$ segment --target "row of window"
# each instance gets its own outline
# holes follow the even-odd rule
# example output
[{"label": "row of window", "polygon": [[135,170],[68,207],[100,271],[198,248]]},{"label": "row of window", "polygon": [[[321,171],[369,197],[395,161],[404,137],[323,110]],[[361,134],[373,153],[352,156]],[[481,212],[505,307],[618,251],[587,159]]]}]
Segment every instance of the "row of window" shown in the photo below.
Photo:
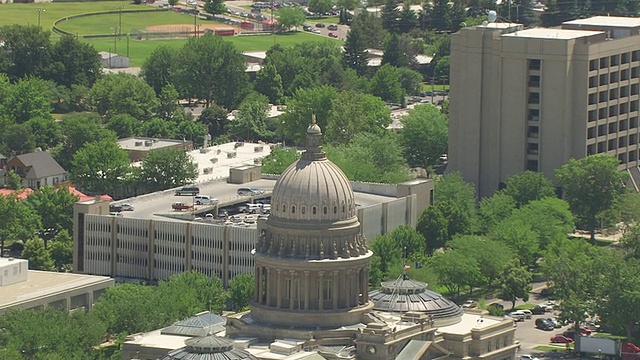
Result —
[{"label": "row of window", "polygon": [[598,93],[595,92],[588,95],[588,104],[591,105],[608,101],[615,100],[622,98],[628,97],[630,95],[637,95],[640,91],[640,84],[633,84],[630,86],[622,86],[619,88],[615,88],[608,90],[601,91]]},{"label": "row of window", "polygon": [[[627,131],[627,120],[623,119],[618,122],[613,122],[606,124],[602,124],[596,127],[591,127],[587,129],[587,138],[590,139],[597,137],[616,133],[619,131]],[[637,127],[637,117],[633,117],[633,122],[635,122]],[[636,135],[635,133],[631,135]]]},{"label": "row of window", "polygon": [[[311,214],[314,215],[318,214],[318,206],[311,206]],[[322,214],[326,216],[329,212],[329,207],[323,205],[322,210]],[[295,214],[297,210],[296,205],[291,205],[289,208],[291,214]],[[281,213],[286,213],[288,208],[286,204],[281,204]],[[300,207],[300,213],[304,215],[306,214],[307,209],[305,205]],[[343,203],[341,207],[341,210],[343,214],[347,212],[347,206]],[[338,213],[338,207],[333,204],[332,211],[333,215]],[[276,210],[279,209],[279,204],[274,204],[274,207]],[[352,202],[353,201],[349,200],[349,207],[352,208],[353,206]]]},{"label": "row of window", "polygon": [[640,78],[640,67],[634,67],[630,69],[625,69],[608,73],[601,74],[597,77],[596,75],[589,77],[589,88],[593,88],[599,86],[604,86],[604,85],[617,83],[621,81],[626,81],[630,79],[635,79]]},{"label": "row of window", "polygon": [[588,113],[588,121],[591,122],[608,118],[609,117],[614,117],[618,115],[624,115],[630,112],[637,112],[640,108],[640,103],[638,100],[634,100],[634,101],[622,103],[617,105],[611,105],[607,107],[603,107],[596,110],[590,110]]},{"label": "row of window", "polygon": [[640,60],[640,51],[637,50],[630,53],[626,52],[621,54],[617,54],[596,59],[590,60],[589,65],[589,70],[592,71],[600,69],[604,69],[613,66],[617,66],[621,64],[626,64],[630,62],[630,60],[635,62]]},{"label": "row of window", "polygon": [[[609,146],[613,144],[615,145],[615,142],[608,141],[604,141],[596,144],[591,144],[587,146],[587,155],[591,155],[605,153],[608,151],[616,149],[614,145],[610,150]],[[622,163],[632,162],[637,161],[639,157],[638,154],[638,150],[631,150],[629,151],[618,154],[618,160]]]}]

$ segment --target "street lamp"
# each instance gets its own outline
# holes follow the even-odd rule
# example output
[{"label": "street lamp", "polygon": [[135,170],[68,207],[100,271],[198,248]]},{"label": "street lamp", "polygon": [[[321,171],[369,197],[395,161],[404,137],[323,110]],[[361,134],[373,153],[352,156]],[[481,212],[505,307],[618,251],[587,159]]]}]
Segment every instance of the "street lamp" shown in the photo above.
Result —
[{"label": "street lamp", "polygon": [[109,29],[114,30],[114,53],[117,53],[117,33],[119,28],[117,27],[112,27]]},{"label": "street lamp", "polygon": [[122,21],[122,9],[123,11],[124,7],[118,7],[116,8],[119,12],[119,23],[118,27],[119,31],[118,36],[119,38],[122,34],[121,35]]},{"label": "street lamp", "polygon": [[41,14],[42,12],[46,12],[46,9],[42,8],[37,8],[36,11],[38,14],[38,27],[40,27],[41,21]]}]

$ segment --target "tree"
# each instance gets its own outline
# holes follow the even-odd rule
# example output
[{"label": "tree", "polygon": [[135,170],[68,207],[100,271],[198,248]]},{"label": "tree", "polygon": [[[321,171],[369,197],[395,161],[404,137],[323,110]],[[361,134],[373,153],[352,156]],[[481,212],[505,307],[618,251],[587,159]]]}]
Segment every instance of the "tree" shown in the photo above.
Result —
[{"label": "tree", "polygon": [[176,57],[176,62],[182,65],[175,70],[174,83],[182,97],[204,99],[207,107],[213,102],[228,109],[235,109],[248,90],[248,79],[245,72],[246,66],[242,55],[231,42],[224,41],[220,36],[210,34],[203,36],[190,38],[187,42],[179,51]]},{"label": "tree", "polygon": [[35,146],[44,150],[52,148],[58,145],[62,140],[62,131],[60,125],[52,117],[35,117],[24,123],[24,124],[29,126],[34,137],[35,142]]},{"label": "tree", "polygon": [[34,238],[26,241],[22,250],[21,257],[28,260],[29,264],[29,269],[36,270],[51,271],[55,271],[55,266],[53,261],[49,253],[45,247],[44,241],[38,238]]},{"label": "tree", "polygon": [[15,190],[19,190],[22,189],[22,178],[16,173],[12,170],[9,170],[6,174],[5,187],[9,189]]},{"label": "tree", "polygon": [[404,34],[409,33],[414,29],[418,27],[419,23],[415,11],[411,10],[410,3],[406,2],[403,5],[402,12],[401,10],[399,20],[397,23],[398,33]]},{"label": "tree", "polygon": [[443,247],[449,238],[448,229],[448,221],[442,212],[438,207],[429,206],[422,214],[417,224],[416,230],[421,233],[426,240],[426,250],[429,254],[433,254],[434,251]]},{"label": "tree", "polygon": [[242,311],[248,308],[249,302],[254,297],[255,280],[253,274],[239,274],[230,280],[229,285],[229,301],[231,309],[237,312]]},{"label": "tree", "polygon": [[418,258],[425,253],[425,239],[423,235],[411,226],[404,225],[398,227],[388,234],[399,249],[401,249],[403,254],[403,258],[409,258],[415,254]]},{"label": "tree", "polygon": [[50,186],[45,186],[36,190],[28,196],[24,203],[30,207],[35,213],[40,214],[42,229],[54,229],[58,231],[64,230],[71,234],[73,227],[73,204],[78,201],[78,196],[70,193],[69,188],[64,186],[57,188]]},{"label": "tree", "polygon": [[419,105],[410,110],[407,116],[403,118],[403,129],[401,132],[401,142],[405,149],[405,157],[410,166],[427,168],[437,165],[439,158],[447,151],[448,127],[448,123],[447,118],[434,105]]},{"label": "tree", "polygon": [[332,9],[333,4],[332,0],[309,0],[307,4],[308,6],[309,11],[314,13],[315,14],[319,17],[324,15],[326,13]]},{"label": "tree", "polygon": [[226,128],[229,122],[228,117],[228,111],[217,104],[214,104],[209,107],[205,108],[198,119],[198,121],[208,127],[208,132],[214,139],[226,133]]},{"label": "tree", "polygon": [[146,137],[163,138],[175,139],[177,136],[177,125],[175,122],[171,122],[158,118],[153,118],[149,121],[144,122],[141,129],[141,130],[138,132]]},{"label": "tree", "polygon": [[451,28],[451,9],[448,0],[433,0],[433,7],[429,8],[430,11],[428,15],[427,15],[431,21],[429,22],[428,27],[435,30],[439,32],[443,32]]},{"label": "tree", "polygon": [[47,78],[52,80],[57,84],[62,85],[68,88],[75,84],[90,87],[94,84],[101,74],[101,62],[97,50],[91,45],[80,41],[74,36],[65,35],[52,44],[51,50],[52,70],[50,74]]},{"label": "tree", "polygon": [[70,171],[70,178],[80,186],[83,190],[93,194],[103,194],[111,192],[119,187],[130,170],[129,158],[125,150],[121,149],[118,144],[111,140],[101,140],[103,141],[88,143],[74,154]]},{"label": "tree", "polygon": [[124,283],[106,289],[104,293],[93,306],[89,315],[107,326],[106,332],[111,335],[115,335],[123,333],[130,334],[141,332],[148,331],[158,326],[163,326],[159,322],[157,312],[163,310],[158,308],[154,300],[155,289],[150,286],[141,285],[130,283]]},{"label": "tree", "polygon": [[383,28],[389,32],[393,35],[399,33],[400,29],[399,24],[400,12],[397,8],[396,2],[392,0],[385,0],[384,5],[381,11],[381,15],[382,23]]},{"label": "tree", "polygon": [[303,89],[297,90],[292,98],[287,101],[287,111],[280,115],[281,125],[279,129],[279,134],[286,142],[295,145],[304,145],[306,136],[306,130],[312,119],[312,114],[315,114],[318,124],[322,129],[326,129],[330,111],[334,100],[338,96],[338,92],[333,88],[329,86],[323,86],[311,89]]},{"label": "tree", "polygon": [[450,24],[449,29],[453,32],[457,32],[461,27],[466,26],[465,21],[467,17],[465,7],[466,6],[465,1],[461,0],[454,0],[452,8],[451,6],[449,14],[450,16]]},{"label": "tree", "polygon": [[518,207],[521,207],[534,200],[538,200],[547,197],[555,197],[555,189],[552,183],[547,179],[543,173],[539,172],[526,171],[510,176],[505,182],[505,187],[504,192],[515,200]]},{"label": "tree", "polygon": [[509,217],[496,225],[492,232],[488,236],[493,240],[498,241],[509,247],[517,256],[522,266],[530,266],[534,264],[539,252],[539,236],[536,232],[532,230],[530,225],[520,219]]},{"label": "tree", "polygon": [[408,95],[417,95],[422,92],[423,82],[423,75],[417,71],[411,69],[407,67],[403,67],[397,69],[398,78],[402,87]]},{"label": "tree", "polygon": [[[477,212],[475,200],[475,189],[473,185],[464,181],[460,173],[449,173],[436,180],[434,192],[435,194],[435,203],[439,208],[448,220],[449,238],[453,237],[456,234],[470,234],[474,232],[477,226]],[[456,221],[452,220],[455,215]]]},{"label": "tree", "polygon": [[204,8],[207,13],[213,14],[215,14],[213,15],[226,13],[227,9],[223,1],[224,0],[205,0],[205,3]]},{"label": "tree", "polygon": [[403,255],[401,247],[398,247],[393,238],[387,235],[377,235],[371,242],[369,246],[370,250],[379,258],[380,264],[379,268],[384,279],[390,270],[392,264],[397,263],[397,260],[401,259]]},{"label": "tree", "polygon": [[444,56],[437,59],[436,65],[434,69],[434,76],[438,79],[442,79],[449,78],[450,72],[450,58],[447,54],[447,56]]},{"label": "tree", "polygon": [[276,14],[276,18],[282,29],[288,31],[298,26],[302,26],[307,19],[307,18],[301,8],[297,7],[284,7],[280,8]]},{"label": "tree", "polygon": [[496,193],[492,197],[484,198],[480,201],[479,210],[479,221],[481,233],[486,234],[493,230],[494,227],[503,220],[510,216],[513,211],[515,210],[516,206],[515,200],[510,196],[501,191]]},{"label": "tree", "polygon": [[65,228],[55,235],[54,239],[49,245],[49,252],[52,260],[56,269],[63,269],[71,271],[73,262],[73,240]]},{"label": "tree", "polygon": [[196,179],[198,174],[197,168],[190,156],[184,150],[176,149],[159,149],[150,151],[149,153],[142,161],[140,176],[140,182],[147,185],[154,190],[163,190],[187,184]]},{"label": "tree", "polygon": [[5,149],[1,150],[10,156],[33,152],[36,146],[36,140],[30,126],[26,124],[13,124],[8,126],[0,137],[1,145]]},{"label": "tree", "polygon": [[262,159],[262,172],[268,174],[280,174],[286,170],[289,166],[300,158],[300,153],[294,149],[288,148],[289,149],[284,149],[280,147],[275,147],[277,148],[272,149],[270,154]]},{"label": "tree", "polygon": [[573,232],[575,225],[574,218],[566,201],[553,197],[548,197],[539,200],[535,200],[516,210],[511,214],[510,219],[518,219],[529,226],[539,237],[540,248],[544,249],[554,240],[562,238],[566,238],[569,233]]},{"label": "tree", "polygon": [[5,112],[8,117],[13,119],[16,123],[21,124],[33,118],[39,117],[44,118],[51,118],[51,102],[50,83],[41,79],[33,77],[26,77],[20,79],[14,84],[7,88],[3,97],[0,101]]},{"label": "tree", "polygon": [[266,122],[268,117],[268,112],[270,108],[269,100],[265,95],[254,92],[248,95],[239,106],[237,118],[229,123],[229,132],[235,136],[250,142],[261,140],[265,140],[271,137],[271,133],[267,128]]},{"label": "tree", "polygon": [[368,71],[368,62],[369,60],[368,53],[363,33],[360,27],[354,27],[348,32],[344,48],[344,53],[343,62],[345,66],[355,70],[358,75],[362,76]]},{"label": "tree", "polygon": [[480,276],[479,268],[477,262],[472,258],[457,250],[449,250],[442,253],[438,253],[431,257],[430,265],[438,278],[439,284],[447,288],[450,296],[455,296],[459,300],[461,289],[465,286],[475,284]]},{"label": "tree", "polygon": [[74,154],[87,143],[96,142],[103,140],[111,140],[115,142],[117,138],[113,131],[103,128],[100,116],[94,113],[71,113],[62,118],[61,126],[63,137],[62,147],[52,154],[58,163],[65,169],[70,169],[72,160]]},{"label": "tree", "polygon": [[500,243],[492,240],[486,237],[471,235],[458,236],[447,242],[447,246],[455,250],[460,251],[476,260],[481,275],[485,280],[488,286],[492,286],[494,280],[499,278],[512,260],[514,255],[510,249],[506,248]]},{"label": "tree", "polygon": [[416,52],[415,50],[407,39],[397,34],[392,34],[386,43],[384,48],[384,52],[381,65],[382,64],[383,66],[387,64],[396,67],[404,67],[417,68]]},{"label": "tree", "polygon": [[403,103],[404,97],[406,93],[401,84],[398,74],[397,68],[387,64],[385,64],[377,71],[371,80],[370,87],[373,94],[388,102],[399,104]]},{"label": "tree", "polygon": [[168,46],[162,45],[155,48],[149,55],[144,62],[141,68],[141,76],[154,90],[156,94],[160,94],[161,90],[167,85],[172,83],[173,79],[174,64],[176,60],[176,51]]},{"label": "tree", "polygon": [[116,133],[118,138],[123,138],[132,137],[140,134],[140,131],[142,126],[142,122],[128,114],[118,114],[118,115],[111,116],[107,122],[106,127]]},{"label": "tree", "polygon": [[269,63],[260,69],[257,74],[254,83],[254,87],[255,91],[268,97],[271,104],[280,104],[283,97],[282,79],[273,64]]},{"label": "tree", "polygon": [[118,114],[127,114],[141,121],[149,120],[155,112],[158,106],[158,102],[156,98],[154,90],[149,85],[139,78],[135,76],[123,73],[106,75],[96,82],[90,91],[89,98],[95,109],[99,113],[104,116],[110,116]]},{"label": "tree", "polygon": [[181,121],[177,124],[176,131],[176,137],[173,138],[190,140],[195,144],[203,144],[204,140],[204,137],[207,133],[207,129],[206,125],[200,123],[189,119]]},{"label": "tree", "polygon": [[387,132],[386,127],[391,123],[390,112],[383,101],[375,96],[354,91],[344,91],[339,93],[332,103],[326,128],[325,127],[326,141],[332,144],[342,144],[349,143],[356,135],[369,134],[380,136]]},{"label": "tree", "polygon": [[498,297],[503,300],[512,302],[512,309],[515,308],[515,304],[518,298],[519,298],[526,302],[529,298],[529,293],[532,288],[531,284],[532,276],[526,267],[515,264],[506,268],[499,280],[500,286]]},{"label": "tree", "polygon": [[15,196],[9,196],[5,197],[0,195],[0,214],[3,214],[3,221],[0,221],[0,254],[4,254],[4,246],[6,240],[13,241],[23,241],[32,238],[36,231],[41,229],[41,220],[38,214],[31,208],[22,202],[18,202]]},{"label": "tree", "polygon": [[556,171],[556,178],[563,190],[564,196],[571,206],[572,211],[576,216],[580,225],[585,226],[590,232],[591,241],[595,243],[595,230],[597,226],[597,218],[598,214],[611,208],[615,201],[624,192],[623,179],[623,174],[617,170],[618,160],[612,156],[601,154],[587,157],[579,160],[573,159]]},{"label": "tree", "polygon": [[363,11],[355,16],[352,21],[350,27],[350,31],[354,31],[354,29],[362,34],[364,44],[366,48],[382,49],[389,32],[384,29],[381,19],[374,14],[367,11]]},{"label": "tree", "polygon": [[0,52],[0,64],[5,63],[8,65],[6,69],[2,69],[9,77],[13,81],[29,76],[37,76],[44,77],[49,68],[50,60],[50,32],[44,31],[36,26],[10,25],[0,26],[0,38],[4,44]]}]

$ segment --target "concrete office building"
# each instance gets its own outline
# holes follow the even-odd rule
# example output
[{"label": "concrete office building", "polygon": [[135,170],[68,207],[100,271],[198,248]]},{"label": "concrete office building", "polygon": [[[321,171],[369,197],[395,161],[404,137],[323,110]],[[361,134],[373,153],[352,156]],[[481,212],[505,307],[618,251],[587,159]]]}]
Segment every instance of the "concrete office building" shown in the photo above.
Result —
[{"label": "concrete office building", "polygon": [[28,261],[23,259],[5,258],[0,258],[0,315],[10,309],[29,309],[47,307],[53,307],[68,311],[80,308],[89,310],[107,288],[114,285],[115,281],[107,277],[42,271],[28,270]]},{"label": "concrete office building", "polygon": [[543,172],[549,179],[554,179],[554,172],[571,158],[583,158],[589,155],[605,153],[616,156],[620,162],[619,170],[631,170],[632,178],[640,180],[638,169],[638,122],[640,79],[640,18],[599,17],[564,22],[561,28],[540,28],[524,29],[520,24],[492,23],[462,29],[451,38],[451,76],[448,171],[460,171],[466,180],[476,184],[479,196],[490,196],[511,175],[527,170]]}]

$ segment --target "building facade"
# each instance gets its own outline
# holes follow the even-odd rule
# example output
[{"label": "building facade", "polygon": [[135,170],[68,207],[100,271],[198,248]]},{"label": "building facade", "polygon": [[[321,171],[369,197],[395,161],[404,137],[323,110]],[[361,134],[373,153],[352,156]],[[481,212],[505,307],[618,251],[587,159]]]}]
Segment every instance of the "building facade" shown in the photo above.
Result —
[{"label": "building facade", "polygon": [[0,186],[4,186],[7,182],[9,172],[13,172],[20,176],[22,183],[22,187],[34,189],[49,185],[53,186],[66,181],[66,172],[49,153],[42,151],[36,151],[36,152],[18,155],[11,157],[0,170]]},{"label": "building facade", "polygon": [[448,171],[460,171],[465,179],[475,184],[480,196],[490,196],[511,175],[527,170],[543,172],[549,179],[554,179],[554,172],[571,158],[583,158],[589,155],[605,153],[616,156],[620,163],[619,170],[638,169],[638,122],[640,79],[640,18],[593,17],[563,23],[562,28],[545,29],[541,28],[525,29],[520,24],[492,23],[462,29],[451,38],[451,75]]}]

